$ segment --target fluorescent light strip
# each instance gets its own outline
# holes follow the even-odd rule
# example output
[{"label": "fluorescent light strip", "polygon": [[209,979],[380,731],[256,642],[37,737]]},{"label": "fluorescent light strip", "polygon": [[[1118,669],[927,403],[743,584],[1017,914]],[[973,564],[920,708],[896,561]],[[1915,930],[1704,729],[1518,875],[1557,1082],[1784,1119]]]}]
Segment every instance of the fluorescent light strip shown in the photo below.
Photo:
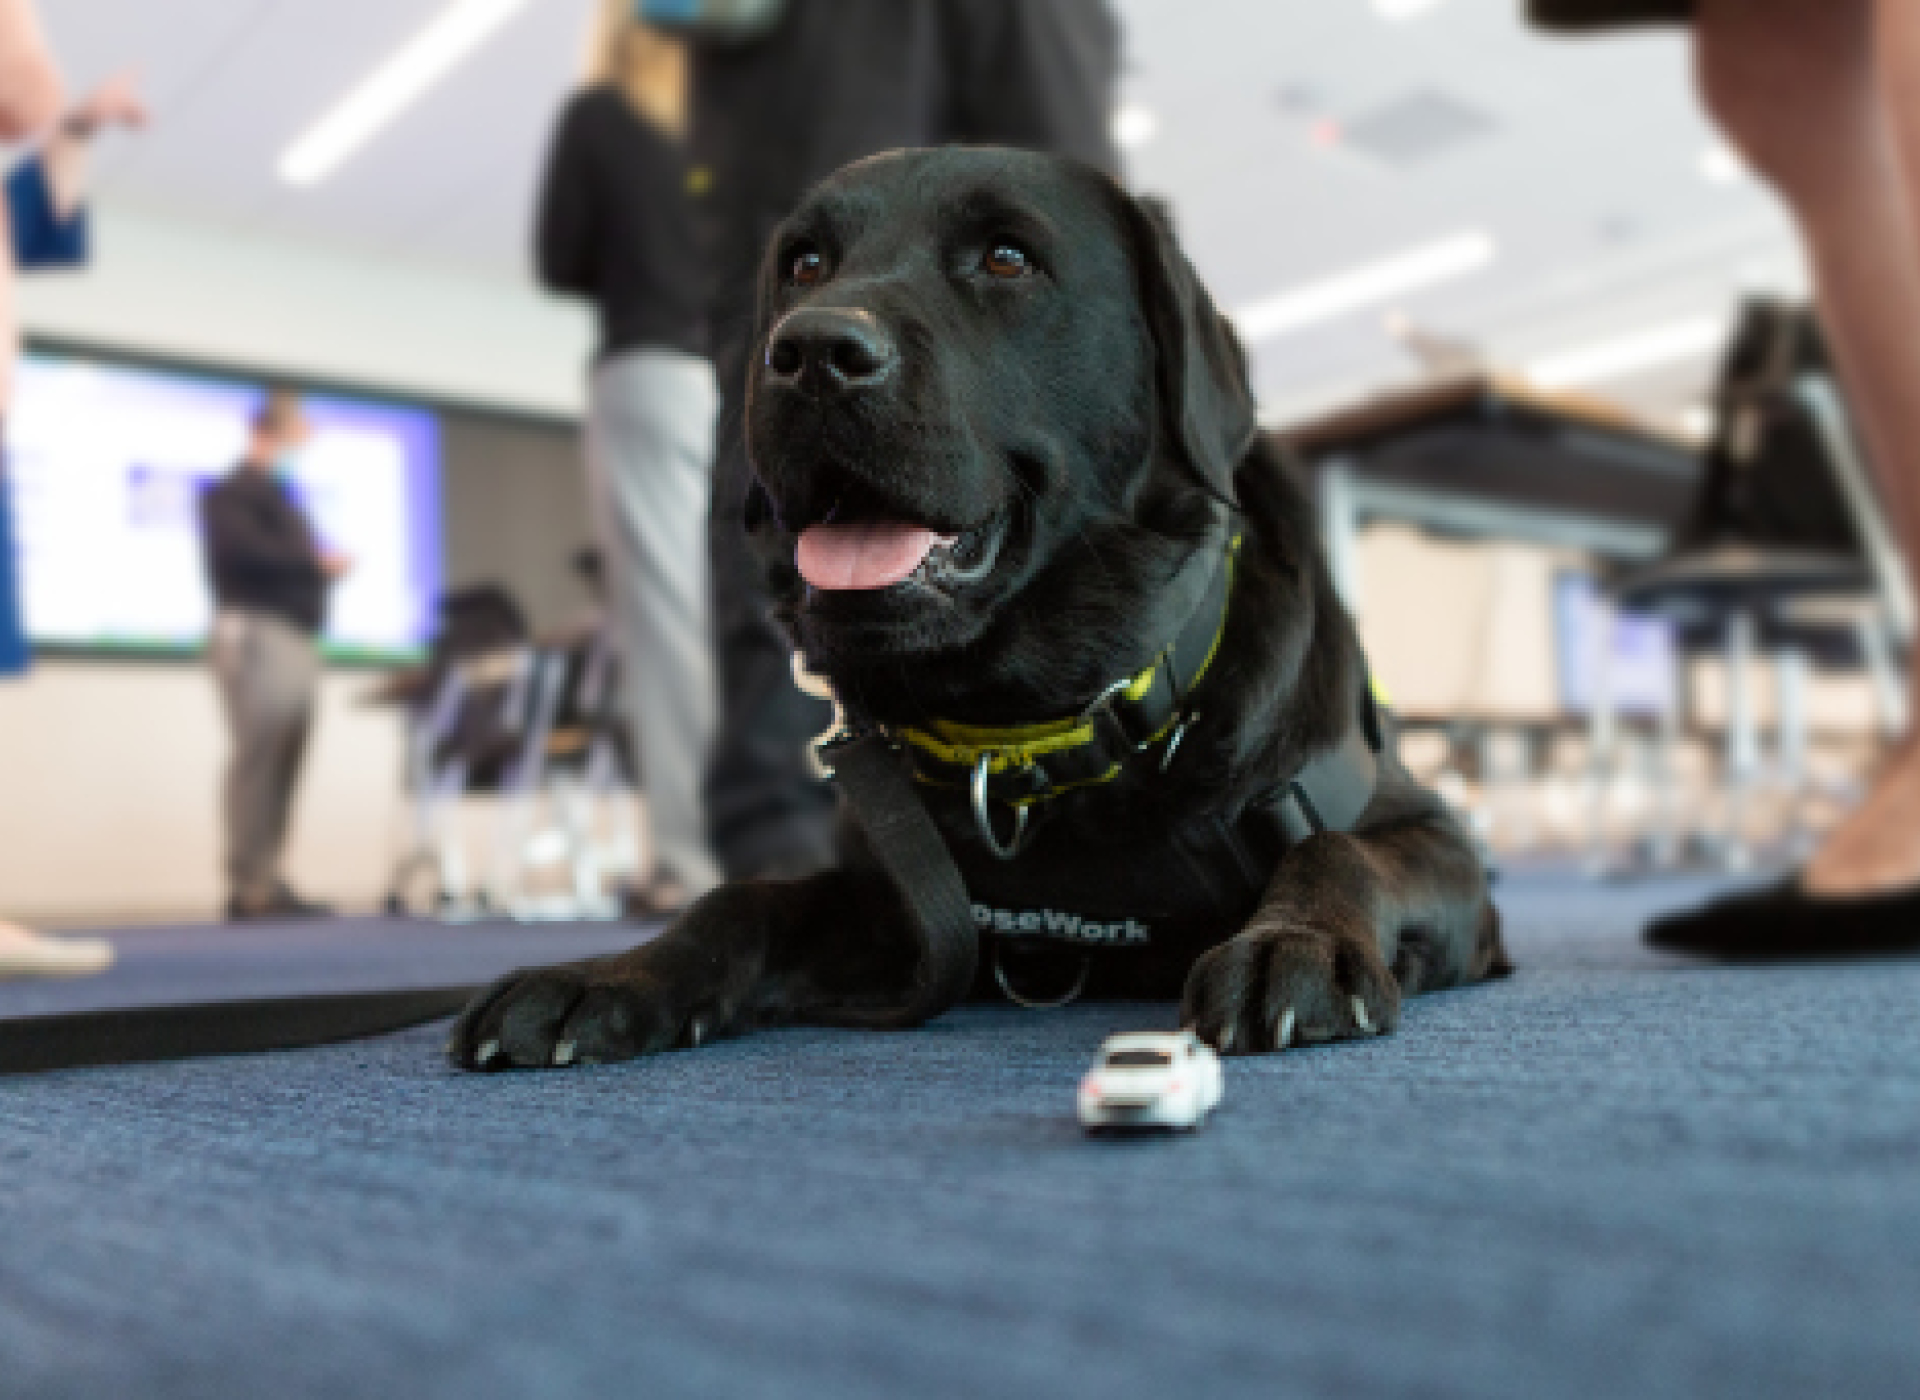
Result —
[{"label": "fluorescent light strip", "polygon": [[1489,235],[1475,230],[1241,308],[1233,318],[1243,340],[1250,343],[1277,338],[1439,283],[1470,275],[1489,266],[1497,256],[1497,245]]},{"label": "fluorescent light strip", "polygon": [[298,186],[311,186],[323,181],[427,93],[527,4],[530,0],[457,0],[329,110],[284,153],[277,168],[283,181]]},{"label": "fluorescent light strip", "polygon": [[1591,385],[1710,355],[1724,344],[1728,330],[1720,318],[1704,318],[1661,326],[1618,339],[1543,358],[1528,368],[1527,377],[1543,388],[1555,389]]},{"label": "fluorescent light strip", "polygon": [[1436,7],[1442,0],[1374,0],[1374,9],[1383,18],[1396,21],[1410,19]]}]

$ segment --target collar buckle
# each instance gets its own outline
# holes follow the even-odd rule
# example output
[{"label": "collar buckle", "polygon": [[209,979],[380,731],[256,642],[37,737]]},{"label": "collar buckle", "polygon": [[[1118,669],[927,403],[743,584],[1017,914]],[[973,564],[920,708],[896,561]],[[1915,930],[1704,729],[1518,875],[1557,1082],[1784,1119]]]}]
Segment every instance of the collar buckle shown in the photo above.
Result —
[{"label": "collar buckle", "polygon": [[[1130,732],[1121,710],[1114,702],[1138,683],[1138,675],[1115,680],[1081,711],[1078,717],[1080,721],[1098,727],[1105,725],[1124,754],[1140,754],[1153,747],[1159,738],[1151,730],[1139,738]],[[1160,679],[1161,672],[1171,666],[1170,650],[1157,658],[1150,669],[1149,694]],[[1168,680],[1176,685],[1176,705],[1180,699],[1177,693],[1177,684],[1168,669]]]}]

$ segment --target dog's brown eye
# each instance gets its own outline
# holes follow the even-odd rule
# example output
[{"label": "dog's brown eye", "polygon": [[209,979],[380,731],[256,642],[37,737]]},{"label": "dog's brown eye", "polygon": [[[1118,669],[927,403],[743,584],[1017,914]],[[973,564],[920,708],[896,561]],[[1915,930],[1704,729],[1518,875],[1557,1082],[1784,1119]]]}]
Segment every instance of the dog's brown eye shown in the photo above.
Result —
[{"label": "dog's brown eye", "polygon": [[803,287],[812,287],[825,279],[825,260],[818,251],[805,250],[793,255],[789,267],[789,277],[794,284]]},{"label": "dog's brown eye", "polygon": [[1031,259],[1023,249],[1011,243],[1001,243],[993,246],[984,259],[982,266],[990,275],[1000,278],[1016,278],[1028,275],[1033,271]]}]

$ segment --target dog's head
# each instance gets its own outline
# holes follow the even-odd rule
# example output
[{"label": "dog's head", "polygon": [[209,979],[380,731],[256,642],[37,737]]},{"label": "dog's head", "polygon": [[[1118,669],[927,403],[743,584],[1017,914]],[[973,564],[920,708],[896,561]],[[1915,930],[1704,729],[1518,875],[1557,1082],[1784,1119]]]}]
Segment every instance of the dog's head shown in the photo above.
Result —
[{"label": "dog's head", "polygon": [[757,482],[748,520],[774,571],[777,606],[812,665],[843,682],[909,662],[922,687],[952,692],[1015,669],[1040,691],[1109,678],[1156,596],[1215,523],[1255,424],[1242,353],[1175,243],[1165,216],[1090,168],[1058,158],[1000,149],[893,152],[846,168],[814,190],[774,236],[762,275],[757,341],[747,388],[747,442]]}]

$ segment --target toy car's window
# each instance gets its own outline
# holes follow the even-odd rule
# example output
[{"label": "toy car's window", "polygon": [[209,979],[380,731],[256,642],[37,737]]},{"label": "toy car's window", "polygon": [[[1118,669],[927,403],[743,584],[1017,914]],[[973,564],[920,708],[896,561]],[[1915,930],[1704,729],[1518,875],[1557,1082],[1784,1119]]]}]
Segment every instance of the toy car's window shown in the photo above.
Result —
[{"label": "toy car's window", "polygon": [[1113,1052],[1107,1057],[1106,1064],[1113,1068],[1152,1067],[1163,1067],[1172,1063],[1171,1057],[1167,1052],[1152,1050],[1123,1050]]}]

